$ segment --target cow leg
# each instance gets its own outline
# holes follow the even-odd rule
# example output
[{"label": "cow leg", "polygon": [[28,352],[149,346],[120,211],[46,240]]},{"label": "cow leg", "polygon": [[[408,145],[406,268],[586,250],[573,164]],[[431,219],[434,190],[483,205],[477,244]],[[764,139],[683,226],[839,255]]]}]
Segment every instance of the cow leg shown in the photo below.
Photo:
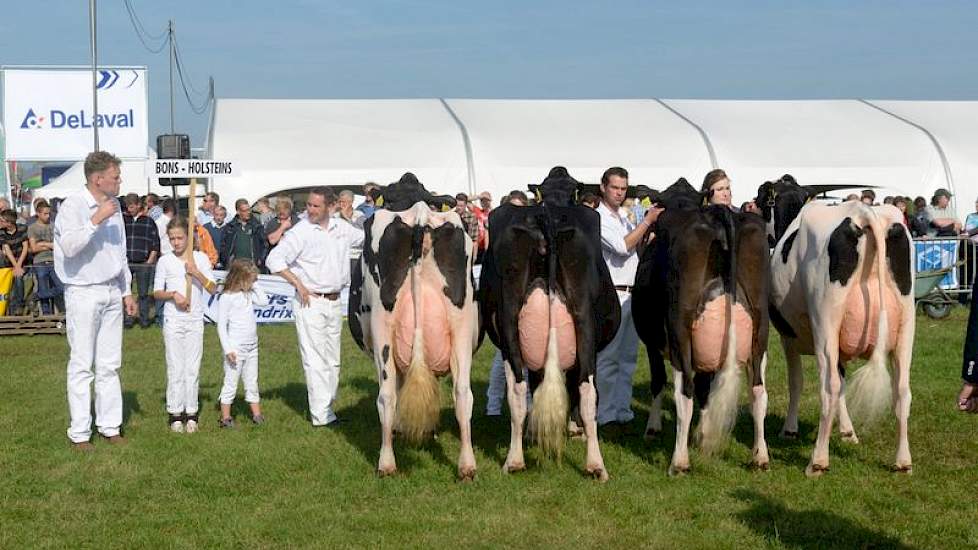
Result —
[{"label": "cow leg", "polygon": [[787,370],[789,394],[789,400],[787,414],[780,436],[785,439],[797,439],[799,435],[798,421],[800,401],[804,383],[802,362],[800,353],[796,349],[793,343],[782,336],[781,340],[787,365]]},{"label": "cow leg", "polygon": [[[752,385],[751,398],[751,407],[754,424],[754,444],[752,452],[752,463],[757,469],[767,470],[769,465],[769,456],[765,438],[764,425],[767,410],[768,398],[766,387],[766,377],[767,353],[764,353],[758,365],[752,368],[758,368],[760,384]],[[751,378],[758,378],[752,373]]]},{"label": "cow leg", "polygon": [[677,429],[674,453],[668,472],[670,476],[682,475],[688,472],[690,468],[688,448],[688,441],[693,410],[692,383],[688,375],[680,371],[675,371],[674,386],[674,398],[676,406],[676,415]]},{"label": "cow leg", "polygon": [[914,330],[913,325],[914,320],[912,306],[904,310],[904,316],[908,317],[910,321],[905,322],[901,328],[900,339],[896,348],[892,354],[892,362],[895,372],[892,378],[893,390],[894,413],[897,419],[898,443],[894,471],[905,473],[912,473],[912,463],[908,435],[908,423],[911,401],[911,393],[909,382]]},{"label": "cow leg", "polygon": [[647,346],[651,379],[650,383],[652,396],[652,399],[648,421],[645,432],[645,439],[651,439],[662,431],[662,416],[661,414],[662,402],[664,395],[663,391],[666,383],[666,369],[664,359],[660,351]]},{"label": "cow leg", "polygon": [[609,475],[604,465],[599,445],[597,430],[597,393],[594,382],[593,374],[579,385],[581,418],[584,425],[587,449],[585,472],[601,482],[605,482],[609,479]]},{"label": "cow leg", "polygon": [[830,335],[822,341],[816,343],[818,368],[820,380],[819,387],[821,411],[817,439],[811,460],[806,470],[806,475],[810,477],[816,477],[828,470],[829,462],[829,442],[842,384],[841,377],[837,368],[838,362],[838,340]]},{"label": "cow leg", "polygon": [[842,440],[848,443],[857,444],[859,441],[854,429],[853,424],[846,405],[845,394],[846,387],[845,370],[845,365],[840,360],[839,369],[839,374],[841,382],[841,388],[838,405],[839,429]]},{"label": "cow leg", "polygon": [[[471,432],[471,420],[473,404],[473,397],[470,384],[471,356],[471,347],[456,343],[453,348],[453,357],[454,367],[452,371],[456,419],[458,423],[460,435],[460,451],[458,463],[458,478],[463,481],[470,481],[474,479],[476,472],[476,465],[472,443]],[[457,342],[465,340],[464,334],[456,333],[452,337]]]},{"label": "cow leg", "polygon": [[508,361],[504,361],[503,366],[505,372],[508,402],[511,422],[511,438],[509,450],[503,468],[504,472],[510,473],[525,470],[525,463],[523,449],[523,431],[524,423],[527,412],[527,379],[521,375],[518,383],[513,369]]},{"label": "cow leg", "polygon": [[[380,456],[378,466],[378,474],[383,477],[396,473],[396,463],[393,448],[393,435],[396,418],[397,384],[397,372],[389,352],[375,355],[375,359],[378,364],[378,375],[380,386],[379,394],[376,402],[382,429],[382,436]],[[385,351],[390,349],[384,346]]]}]

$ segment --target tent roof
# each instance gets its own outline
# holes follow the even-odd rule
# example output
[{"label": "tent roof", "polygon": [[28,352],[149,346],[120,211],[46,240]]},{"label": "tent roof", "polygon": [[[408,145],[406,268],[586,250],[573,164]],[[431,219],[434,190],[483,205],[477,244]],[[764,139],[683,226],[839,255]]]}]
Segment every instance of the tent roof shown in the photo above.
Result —
[{"label": "tent roof", "polygon": [[[428,188],[439,193],[490,191],[495,197],[540,181],[553,165],[564,165],[581,181],[596,183],[605,168],[618,165],[629,169],[632,183],[662,189],[682,175],[697,187],[705,172],[718,165],[732,177],[736,202],[752,199],[760,183],[790,172],[802,183],[880,187],[878,194],[929,195],[942,186],[969,198],[957,201],[960,216],[970,211],[971,199],[978,191],[978,138],[971,127],[978,118],[978,102],[909,102],[842,100],[782,101],[700,100],[497,100],[466,99],[364,100],[276,100],[218,99],[214,108],[208,151],[211,158],[239,162],[242,177],[215,180],[212,186],[228,202],[241,196],[252,201],[282,190],[317,185],[356,185],[372,180],[382,184],[395,180],[405,171],[413,171]],[[941,148],[923,131],[909,121],[929,129]]]},{"label": "tent roof", "polygon": [[208,148],[211,158],[235,161],[242,167],[240,177],[213,180],[211,187],[228,203],[240,197],[251,201],[286,189],[324,185],[361,185],[369,180],[384,184],[395,181],[406,171],[414,172],[428,189],[442,193],[455,192],[466,188],[467,163],[461,130],[438,99],[404,100],[268,100],[218,99],[215,104]]}]

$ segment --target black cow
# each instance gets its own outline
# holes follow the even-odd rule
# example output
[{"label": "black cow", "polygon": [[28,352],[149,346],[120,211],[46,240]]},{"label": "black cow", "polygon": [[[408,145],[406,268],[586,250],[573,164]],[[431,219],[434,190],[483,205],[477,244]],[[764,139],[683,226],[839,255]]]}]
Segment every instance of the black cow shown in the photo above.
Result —
[{"label": "black cow", "polygon": [[451,203],[451,198],[432,196],[411,173],[384,189],[384,207],[366,221],[363,257],[352,273],[348,320],[351,332],[357,344],[374,359],[380,388],[377,405],[382,427],[382,442],[378,466],[381,476],[396,472],[393,439],[395,425],[400,436],[416,443],[435,430],[440,410],[439,385],[436,377],[451,373],[461,444],[457,473],[462,480],[474,478],[476,467],[471,440],[470,422],[473,401],[470,385],[471,358],[477,342],[479,326],[471,273],[473,246],[456,212],[432,212],[428,204],[440,202]]},{"label": "black cow", "polygon": [[534,397],[529,426],[538,444],[548,454],[559,457],[566,434],[569,412],[578,406],[587,441],[586,473],[604,482],[608,477],[597,440],[597,392],[594,384],[597,353],[613,339],[620,322],[620,308],[610,275],[601,255],[599,215],[591,209],[573,204],[580,184],[562,167],[555,167],[537,190],[544,200],[542,206],[524,207],[505,205],[493,210],[489,218],[489,245],[483,264],[480,282],[480,310],[483,315],[483,327],[508,364],[506,372],[512,434],[504,471],[511,472],[525,469],[522,444],[523,424],[526,413],[527,380],[523,376],[524,366],[529,369],[529,385]]},{"label": "black cow", "polygon": [[661,400],[666,377],[663,353],[667,354],[677,374],[674,391],[677,410],[677,433],[675,450],[669,470],[671,476],[689,471],[688,440],[694,393],[703,408],[698,432],[705,452],[718,450],[736,421],[740,366],[747,365],[753,388],[751,395],[755,429],[753,461],[757,467],[766,468],[769,462],[763,423],[768,401],[764,383],[767,339],[768,250],[762,218],[752,213],[736,213],[726,206],[701,206],[704,198],[682,178],[657,197],[664,209],[654,227],[655,239],[641,254],[633,295],[633,313],[637,331],[647,348],[651,369],[653,404],[647,429],[649,437],[661,430]]}]

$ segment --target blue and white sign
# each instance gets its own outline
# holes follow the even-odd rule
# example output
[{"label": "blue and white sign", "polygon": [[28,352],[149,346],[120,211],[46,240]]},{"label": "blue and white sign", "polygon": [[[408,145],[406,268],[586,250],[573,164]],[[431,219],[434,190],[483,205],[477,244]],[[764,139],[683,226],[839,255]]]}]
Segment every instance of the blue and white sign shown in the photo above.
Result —
[{"label": "blue and white sign", "polygon": [[[293,287],[281,277],[274,275],[259,275],[256,283],[267,295],[269,299],[268,305],[254,307],[255,316],[258,323],[271,323],[294,322],[292,301],[295,291]],[[218,301],[220,297],[220,293],[208,296],[208,302],[205,307],[205,319],[209,322],[216,321],[218,314]],[[226,271],[215,270],[213,274],[218,285],[222,287],[227,274]]]},{"label": "blue and white sign", "polygon": [[[958,259],[958,251],[959,241],[955,239],[946,240],[914,240],[916,259],[916,272],[930,271],[954,266]],[[953,269],[938,283],[941,289],[953,289],[959,286],[957,269]]]},{"label": "blue and white sign", "polygon": [[82,160],[93,148],[94,128],[98,127],[100,148],[124,159],[145,159],[148,142],[148,122],[146,68],[104,68],[98,71],[96,86],[98,93],[98,115],[93,114],[92,85],[92,71],[80,68],[3,68],[3,125],[6,135],[6,159],[19,161]]}]

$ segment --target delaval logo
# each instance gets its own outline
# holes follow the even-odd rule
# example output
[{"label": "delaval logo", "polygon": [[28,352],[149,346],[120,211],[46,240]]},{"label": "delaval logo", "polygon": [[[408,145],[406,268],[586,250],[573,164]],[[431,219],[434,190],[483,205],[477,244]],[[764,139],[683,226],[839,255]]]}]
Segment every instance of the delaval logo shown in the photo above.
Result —
[{"label": "delaval logo", "polygon": [[[57,129],[68,128],[72,129],[93,127],[92,117],[84,110],[80,110],[76,113],[67,113],[63,110],[51,109],[47,118],[50,129]],[[100,113],[95,117],[94,125],[100,128],[132,128],[134,124],[134,109],[118,113]],[[38,117],[33,108],[29,108],[20,127],[22,129],[44,129],[43,123],[46,119],[42,116]]]},{"label": "delaval logo", "polygon": [[43,128],[42,124],[45,119],[44,117],[38,117],[35,113],[31,107],[28,111],[20,127],[22,129],[39,129]]}]

